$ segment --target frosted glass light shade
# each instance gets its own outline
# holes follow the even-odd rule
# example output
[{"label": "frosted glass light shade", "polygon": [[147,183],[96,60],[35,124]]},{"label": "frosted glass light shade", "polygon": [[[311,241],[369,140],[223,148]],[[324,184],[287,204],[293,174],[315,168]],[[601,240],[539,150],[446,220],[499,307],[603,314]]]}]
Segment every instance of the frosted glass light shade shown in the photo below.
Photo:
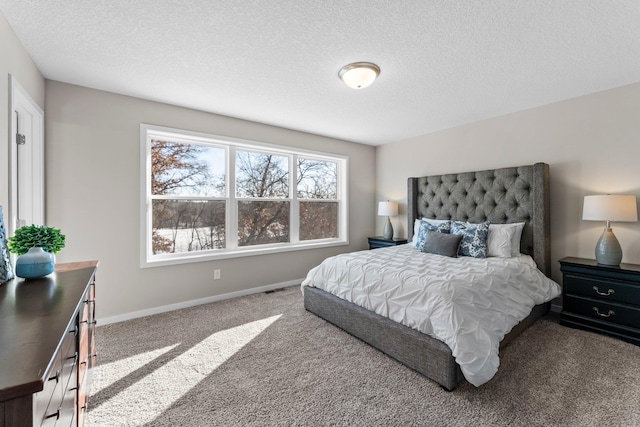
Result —
[{"label": "frosted glass light shade", "polygon": [[371,85],[380,73],[380,69],[376,64],[365,62],[354,63],[349,64],[340,69],[339,74],[340,79],[349,87],[355,89],[362,89]]},{"label": "frosted glass light shade", "polygon": [[379,202],[378,205],[378,215],[381,216],[397,216],[398,214],[398,203],[396,202],[384,201],[386,202]]},{"label": "frosted glass light shade", "polygon": [[638,220],[636,199],[636,195],[592,195],[584,197],[583,214],[582,220],[618,221],[623,222],[635,222]]}]

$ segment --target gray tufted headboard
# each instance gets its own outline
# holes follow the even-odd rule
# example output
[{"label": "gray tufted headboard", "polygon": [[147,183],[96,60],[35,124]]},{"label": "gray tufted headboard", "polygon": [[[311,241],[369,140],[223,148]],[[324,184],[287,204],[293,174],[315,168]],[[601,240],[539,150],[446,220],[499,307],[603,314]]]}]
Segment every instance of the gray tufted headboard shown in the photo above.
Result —
[{"label": "gray tufted headboard", "polygon": [[408,179],[408,239],[412,238],[414,221],[421,218],[442,219],[449,219],[473,222],[480,222],[488,220],[492,223],[502,223],[525,222],[521,242],[521,252],[532,256],[539,268],[545,275],[550,276],[551,269],[550,260],[549,167],[546,163],[537,163],[533,165],[472,172],[430,176]]}]

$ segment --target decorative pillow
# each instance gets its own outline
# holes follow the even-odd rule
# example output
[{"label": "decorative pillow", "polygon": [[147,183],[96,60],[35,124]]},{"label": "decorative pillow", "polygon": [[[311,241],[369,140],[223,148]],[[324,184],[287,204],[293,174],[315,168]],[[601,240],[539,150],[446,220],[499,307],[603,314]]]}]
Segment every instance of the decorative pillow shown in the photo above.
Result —
[{"label": "decorative pillow", "polygon": [[457,235],[442,233],[430,230],[427,229],[423,246],[421,249],[422,252],[434,254],[451,257],[457,257],[461,241],[463,237],[461,234]]},{"label": "decorative pillow", "polygon": [[489,226],[487,241],[487,257],[512,257],[512,239],[516,229],[515,227],[505,227],[501,225],[491,224]]},{"label": "decorative pillow", "polygon": [[440,223],[439,225],[435,225],[425,220],[420,220],[420,224],[418,230],[416,239],[414,244],[416,249],[422,249],[425,240],[426,234],[428,230],[441,233],[449,233],[451,224],[448,220]]},{"label": "decorative pillow", "polygon": [[420,219],[416,219],[414,222],[414,230],[412,240],[413,245],[417,248],[419,249],[420,248],[416,245],[421,221],[425,221],[428,223],[437,227],[438,226],[445,223],[450,223],[450,220],[445,220],[433,219],[424,218]]},{"label": "decorative pillow", "polygon": [[520,248],[521,242],[521,238],[525,222],[518,223],[510,224],[508,225],[514,225],[515,230],[514,234],[512,238],[512,256],[517,256],[521,255]]},{"label": "decorative pillow", "polygon": [[514,230],[513,234],[511,238],[511,256],[520,256],[520,245],[522,233],[525,223],[526,222],[518,222],[520,223],[498,224],[490,224],[490,235],[492,229],[499,228],[510,228]]},{"label": "decorative pillow", "polygon": [[463,237],[460,244],[459,255],[465,256],[469,256],[477,258],[486,258],[487,254],[487,241],[489,226],[489,221],[477,224],[458,221],[453,221],[451,224],[451,234],[461,234]]}]

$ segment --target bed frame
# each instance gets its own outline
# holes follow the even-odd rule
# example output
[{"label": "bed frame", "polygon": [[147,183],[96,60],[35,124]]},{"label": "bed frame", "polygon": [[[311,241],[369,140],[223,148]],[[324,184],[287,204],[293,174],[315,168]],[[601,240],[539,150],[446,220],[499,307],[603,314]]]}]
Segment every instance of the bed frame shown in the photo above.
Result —
[{"label": "bed frame", "polygon": [[[549,165],[542,163],[532,165],[483,171],[420,177],[408,179],[407,229],[408,239],[412,238],[415,219],[426,218],[480,222],[488,220],[492,223],[525,222],[521,242],[521,252],[531,256],[545,275],[550,276]],[[448,346],[441,341],[316,288],[306,287],[304,291],[304,305],[307,310],[330,322],[427,377],[435,381],[447,390],[452,390],[465,379]],[[501,349],[549,310],[550,303],[533,307],[531,314],[512,329],[501,342]]]}]

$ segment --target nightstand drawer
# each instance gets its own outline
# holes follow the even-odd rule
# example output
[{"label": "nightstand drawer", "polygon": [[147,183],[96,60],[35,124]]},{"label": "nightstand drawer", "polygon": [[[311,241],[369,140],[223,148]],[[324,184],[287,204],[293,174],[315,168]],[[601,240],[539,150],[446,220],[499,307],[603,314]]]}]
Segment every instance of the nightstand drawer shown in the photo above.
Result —
[{"label": "nightstand drawer", "polygon": [[375,237],[368,237],[369,249],[375,249],[399,245],[407,243],[407,239],[402,238],[386,239],[380,235]]},{"label": "nightstand drawer", "polygon": [[568,294],[576,294],[603,300],[640,306],[640,288],[636,285],[629,285],[618,281],[571,274],[568,273],[564,275],[563,282],[564,291]]},{"label": "nightstand drawer", "polygon": [[369,245],[369,249],[377,249],[381,248],[390,247],[394,245],[385,244],[382,244],[375,242],[377,243],[370,243]]},{"label": "nightstand drawer", "polygon": [[602,300],[570,295],[565,295],[563,302],[563,310],[580,315],[600,320],[628,326],[637,327],[640,316],[640,308],[611,302],[607,302]]},{"label": "nightstand drawer", "polygon": [[566,326],[577,328],[594,332],[600,333],[618,338],[623,340],[640,346],[640,329],[633,328],[622,325],[618,325],[613,323],[590,318],[584,316],[563,312],[560,316],[560,324]]}]

